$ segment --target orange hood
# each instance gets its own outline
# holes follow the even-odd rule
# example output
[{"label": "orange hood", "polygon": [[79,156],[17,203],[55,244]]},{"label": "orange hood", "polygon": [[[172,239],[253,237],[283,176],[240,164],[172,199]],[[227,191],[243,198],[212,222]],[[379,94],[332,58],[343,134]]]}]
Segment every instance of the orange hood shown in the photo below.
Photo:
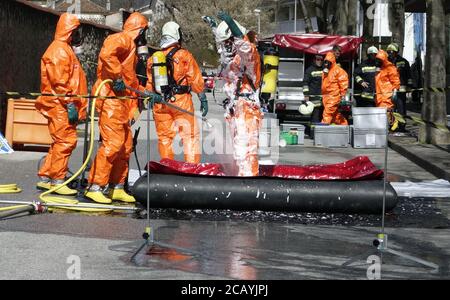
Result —
[{"label": "orange hood", "polygon": [[336,58],[333,52],[329,52],[329,54],[328,52],[325,58],[325,60],[331,62],[332,64],[331,68],[335,66],[336,64]]},{"label": "orange hood", "polygon": [[381,49],[377,55],[377,59],[381,60],[383,63],[383,67],[387,67],[394,64],[389,61],[387,52]]},{"label": "orange hood", "polygon": [[126,21],[122,30],[134,40],[138,37],[141,30],[148,27],[149,22],[147,18],[141,14],[137,12],[135,12],[130,15],[130,16]]},{"label": "orange hood", "polygon": [[65,13],[63,14],[62,14],[57,24],[55,35],[55,40],[61,41],[67,43],[69,43],[71,36],[73,31],[81,25],[80,21],[79,21],[78,17],[72,14]]}]

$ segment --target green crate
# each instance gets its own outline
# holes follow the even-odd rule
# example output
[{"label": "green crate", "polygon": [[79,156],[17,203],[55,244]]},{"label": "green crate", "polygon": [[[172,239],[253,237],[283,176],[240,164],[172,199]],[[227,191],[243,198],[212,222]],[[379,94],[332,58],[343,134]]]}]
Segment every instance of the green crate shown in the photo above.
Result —
[{"label": "green crate", "polygon": [[299,137],[297,132],[282,132],[281,135],[281,139],[285,140],[288,145],[298,145],[299,141]]}]

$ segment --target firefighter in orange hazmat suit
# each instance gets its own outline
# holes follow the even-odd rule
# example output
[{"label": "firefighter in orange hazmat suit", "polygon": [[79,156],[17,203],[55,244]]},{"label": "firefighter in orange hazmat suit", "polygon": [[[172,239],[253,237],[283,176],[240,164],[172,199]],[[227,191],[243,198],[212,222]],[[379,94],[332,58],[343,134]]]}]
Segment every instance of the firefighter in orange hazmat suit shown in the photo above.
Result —
[{"label": "firefighter in orange hazmat suit", "polygon": [[[48,190],[54,187],[60,187],[56,193],[62,195],[76,195],[78,191],[65,187],[61,187],[64,182],[68,168],[69,158],[77,144],[77,137],[76,126],[79,119],[85,119],[86,115],[87,100],[73,97],[41,96],[36,103],[36,109],[48,119],[49,131],[53,141],[48,154],[43,165],[38,172],[40,180],[36,187],[41,190]],[[44,54],[41,61],[41,90],[43,94],[66,95],[87,95],[87,80],[81,65],[73,49],[81,46],[83,41],[80,22],[75,15],[63,13],[58,21],[54,40]]]},{"label": "firefighter in orange hazmat suit", "polygon": [[[168,22],[163,26],[162,31],[161,48],[166,57],[167,61],[169,86],[172,99],[165,99],[174,105],[184,110],[194,113],[194,106],[192,98],[192,92],[199,94],[203,116],[207,116],[208,106],[206,96],[203,92],[205,83],[200,69],[195,59],[192,54],[181,46],[182,40],[182,33],[179,25],[174,22]],[[174,159],[173,144],[177,129],[181,137],[183,144],[185,161],[189,163],[200,163],[201,159],[200,134],[198,123],[195,117],[168,106],[161,103],[156,103],[153,108],[154,119],[159,140],[158,146],[161,159]],[[148,63],[147,74],[148,80],[146,89],[150,91],[155,91],[152,73],[153,63],[150,58]]]},{"label": "firefighter in orange hazmat suit", "polygon": [[394,131],[399,127],[399,123],[396,119],[393,114],[395,107],[396,98],[401,86],[401,82],[399,73],[397,67],[393,63],[389,61],[387,52],[381,49],[377,55],[377,66],[380,70],[376,76],[376,90],[377,94],[376,101],[376,107],[383,107],[387,108],[389,114],[390,120],[391,130]]},{"label": "firefighter in orange hazmat suit", "polygon": [[[98,99],[96,107],[99,114],[99,124],[102,141],[90,173],[89,180],[90,187],[85,195],[89,199],[101,204],[109,204],[113,201],[120,201],[130,203],[136,202],[134,198],[125,192],[124,186],[129,170],[129,160],[132,150],[132,136],[130,124],[138,107],[138,100]],[[121,96],[137,96],[126,89],[126,85],[144,92],[144,88],[140,86],[136,73],[136,66],[138,59],[136,50],[138,45],[145,44],[146,32],[148,28],[148,18],[137,12],[130,15],[123,26],[123,32],[111,35],[106,39],[100,53],[97,74],[98,79],[92,90],[95,91],[102,81],[109,79],[115,81],[110,85],[105,85],[99,95],[108,97]],[[102,194],[102,189],[109,184],[109,198]]]},{"label": "firefighter in orange hazmat suit", "polygon": [[349,77],[345,70],[340,67],[336,62],[335,54],[331,52],[326,55],[324,66],[322,89],[324,111],[322,123],[325,124],[348,125],[348,122],[345,118],[339,111],[339,109],[341,102],[346,96],[349,86]]}]

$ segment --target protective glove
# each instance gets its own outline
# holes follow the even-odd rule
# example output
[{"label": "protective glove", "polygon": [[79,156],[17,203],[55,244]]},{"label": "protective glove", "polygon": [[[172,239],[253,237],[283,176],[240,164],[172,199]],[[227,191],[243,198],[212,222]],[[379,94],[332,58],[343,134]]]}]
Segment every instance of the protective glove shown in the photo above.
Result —
[{"label": "protective glove", "polygon": [[119,79],[113,81],[113,90],[116,92],[124,92],[126,90],[126,86],[123,80],[124,79],[119,78]]},{"label": "protective glove", "polygon": [[398,102],[398,91],[396,90],[395,89],[393,93],[392,100],[395,104],[396,103]]},{"label": "protective glove", "polygon": [[208,105],[208,101],[205,93],[200,93],[199,96],[201,103],[200,109],[202,113],[202,116],[205,117],[207,116],[209,109]]},{"label": "protective glove", "polygon": [[226,22],[233,36],[237,38],[242,38],[244,37],[244,33],[240,30],[236,23],[230,15],[223,11],[222,11],[218,13],[218,18],[221,20]]},{"label": "protective glove", "polygon": [[203,21],[207,24],[212,28],[217,28],[217,26],[218,26],[216,21],[213,17],[207,16],[202,16]]},{"label": "protective glove", "polygon": [[74,125],[75,125],[78,123],[79,119],[78,111],[74,103],[69,103],[68,105],[67,103],[67,108],[68,114],[69,124]]},{"label": "protective glove", "polygon": [[154,104],[159,103],[163,103],[163,97],[159,94],[148,91],[144,91],[146,92],[144,93],[147,99],[148,97],[149,101],[149,104],[152,109],[154,105]]}]

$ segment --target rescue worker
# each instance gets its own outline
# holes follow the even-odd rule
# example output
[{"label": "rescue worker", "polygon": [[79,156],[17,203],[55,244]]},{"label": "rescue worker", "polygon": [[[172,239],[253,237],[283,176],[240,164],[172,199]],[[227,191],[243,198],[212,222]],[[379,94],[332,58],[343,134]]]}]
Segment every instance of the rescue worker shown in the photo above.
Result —
[{"label": "rescue worker", "polygon": [[376,57],[378,53],[378,49],[373,46],[368,49],[367,53],[368,57],[365,61],[360,64],[355,71],[355,76],[356,82],[359,86],[357,94],[360,94],[360,96],[356,97],[358,107],[375,107],[376,88],[375,79],[377,72],[377,68],[376,64],[377,60]]},{"label": "rescue worker", "polygon": [[[89,180],[90,187],[84,196],[98,203],[109,204],[113,201],[120,201],[128,203],[135,203],[135,198],[127,194],[124,188],[129,169],[129,160],[132,150],[132,142],[131,123],[138,106],[137,100],[100,99],[97,102],[97,110],[99,114],[99,127],[102,141],[90,173]],[[98,79],[93,88],[94,92],[104,80],[113,80],[113,84],[105,85],[99,95],[108,97],[123,96],[137,96],[126,89],[126,85],[144,91],[143,87],[139,83],[136,73],[136,65],[138,60],[137,51],[137,45],[145,44],[146,34],[148,27],[148,19],[140,13],[135,12],[129,16],[124,25],[123,32],[111,35],[106,39],[100,53],[97,74]],[[110,189],[107,198],[102,192],[107,185]],[[158,101],[158,97],[152,98],[152,94],[148,94],[153,102]]]},{"label": "rescue worker", "polygon": [[393,114],[395,107],[395,101],[398,95],[398,91],[400,88],[400,77],[397,69],[393,63],[389,61],[387,53],[383,50],[379,50],[379,52],[377,55],[377,66],[378,72],[375,79],[376,83],[376,91],[377,95],[376,100],[376,106],[386,108],[390,114],[390,124],[392,130],[396,130],[398,126],[398,122],[394,118]]},{"label": "rescue worker", "polygon": [[337,64],[340,65],[340,59],[342,55],[342,51],[343,51],[341,46],[337,45],[336,44],[333,48],[333,53],[335,57],[336,61]]},{"label": "rescue worker", "polygon": [[[47,96],[40,96],[36,103],[36,108],[48,121],[49,131],[53,141],[48,154],[43,165],[38,172],[40,180],[36,187],[41,190],[48,190],[54,187],[60,187],[56,193],[62,195],[76,195],[77,191],[61,185],[65,182],[69,159],[77,144],[77,136],[76,125],[80,119],[86,119],[87,100],[73,97]],[[86,76],[73,49],[82,46],[83,40],[80,21],[74,14],[63,13],[57,24],[54,40],[44,54],[41,61],[41,93],[46,94],[69,95],[84,95],[88,94]]]},{"label": "rescue worker", "polygon": [[348,125],[347,119],[339,112],[340,104],[346,97],[349,86],[349,77],[345,70],[340,67],[336,62],[335,54],[333,52],[329,52],[325,58],[322,80],[322,91],[324,111],[323,116],[322,123],[328,125],[334,124],[337,125]]},{"label": "rescue worker", "polygon": [[224,90],[228,99],[224,104],[226,108],[226,112],[225,117],[231,132],[234,155],[238,170],[238,176],[245,177],[259,176],[258,148],[259,146],[259,134],[262,122],[263,114],[261,111],[261,105],[259,97],[262,76],[261,71],[261,59],[257,49],[256,45],[252,43],[246,33],[246,29],[239,24],[224,12],[220,12],[218,18],[222,21],[217,28],[213,28],[213,32],[219,45],[219,49],[223,50],[221,57],[223,69],[222,75],[225,81]]},{"label": "rescue worker", "polygon": [[[201,104],[202,115],[205,117],[208,112],[208,102],[204,92],[205,84],[201,71],[193,55],[187,50],[182,47],[182,32],[180,26],[174,22],[167,22],[162,29],[162,37],[160,47],[166,56],[169,73],[169,85],[172,99],[166,99],[182,109],[193,113],[195,112],[192,96],[192,92],[198,94]],[[178,130],[182,140],[184,149],[184,157],[186,162],[198,164],[201,160],[200,133],[198,123],[195,117],[163,104],[156,104],[153,109],[154,118],[158,137],[158,146],[161,159],[174,159],[173,145],[173,141]],[[148,80],[146,90],[154,91],[154,85],[152,73],[153,62],[149,61],[147,71]]]},{"label": "rescue worker", "polygon": [[[390,61],[396,66],[400,76],[401,85],[400,88],[395,105],[396,105],[396,111],[404,117],[408,116],[407,115],[407,92],[411,89],[413,84],[410,63],[406,59],[399,55],[399,45],[395,43],[388,46],[387,51]],[[401,123],[399,127],[399,132],[406,132],[406,123]]]},{"label": "rescue worker", "polygon": [[305,73],[303,91],[305,98],[305,102],[312,102],[316,106],[312,115],[312,123],[320,123],[322,119],[323,112],[322,99],[322,84],[323,70],[324,56],[320,55],[315,55],[313,64],[307,69]]}]

